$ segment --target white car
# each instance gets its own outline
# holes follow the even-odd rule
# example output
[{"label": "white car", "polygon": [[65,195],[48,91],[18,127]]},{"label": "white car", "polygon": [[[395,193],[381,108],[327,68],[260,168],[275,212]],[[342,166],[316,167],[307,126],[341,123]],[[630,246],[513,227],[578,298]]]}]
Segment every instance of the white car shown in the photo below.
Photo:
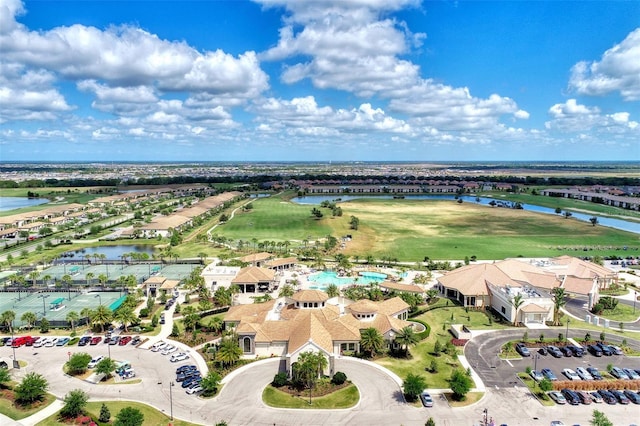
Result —
[{"label": "white car", "polygon": [[584,380],[594,380],[592,375],[584,368],[582,367],[578,367],[577,369],[576,367],[576,372],[581,379]]},{"label": "white car", "polygon": [[167,343],[163,342],[158,342],[151,347],[151,351],[156,352],[157,352],[163,349],[168,346],[169,346]]},{"label": "white car", "polygon": [[202,386],[198,385],[197,386],[188,388],[186,391],[187,394],[194,394],[203,391],[203,390]]},{"label": "white car", "polygon": [[58,339],[54,337],[53,338],[49,338],[45,344],[43,345],[46,347],[52,347],[56,344]]},{"label": "white car", "polygon": [[47,339],[43,338],[41,338],[37,340],[33,345],[34,348],[39,348],[43,346],[46,342]]},{"label": "white car", "polygon": [[183,352],[180,353],[172,355],[170,359],[171,362],[177,362],[185,360],[189,358],[189,357],[190,356]]},{"label": "white car", "polygon": [[570,380],[574,381],[578,380],[582,380],[580,376],[573,370],[568,368],[564,368],[566,369],[563,369],[563,374]]},{"label": "white car", "polygon": [[87,367],[92,369],[93,368],[97,367],[96,366],[100,361],[104,359],[104,356],[99,356],[94,358],[89,362],[89,363]]},{"label": "white car", "polygon": [[177,351],[178,349],[178,348],[171,345],[168,345],[170,346],[164,348],[161,353],[162,355],[166,355],[171,354]]}]

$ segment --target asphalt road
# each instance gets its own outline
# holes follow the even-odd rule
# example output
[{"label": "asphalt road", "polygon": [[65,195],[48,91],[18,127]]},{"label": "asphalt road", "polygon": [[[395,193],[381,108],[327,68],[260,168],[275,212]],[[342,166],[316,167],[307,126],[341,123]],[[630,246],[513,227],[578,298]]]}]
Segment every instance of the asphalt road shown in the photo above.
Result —
[{"label": "asphalt road", "polygon": [[[484,408],[499,424],[520,425],[548,425],[551,420],[562,420],[567,424],[587,424],[592,412],[584,407],[543,407],[521,386],[511,383],[518,368],[510,366],[506,363],[493,366],[491,356],[500,339],[510,338],[503,332],[482,335],[468,345],[467,356],[473,367],[479,366],[479,374],[489,383],[502,385],[492,385],[480,403],[467,407],[452,409],[436,395],[434,407],[427,409],[406,404],[403,400],[400,387],[394,378],[379,368],[362,361],[343,358],[336,361],[336,370],[344,372],[359,388],[362,397],[356,407],[343,410],[296,410],[276,409],[265,406],[261,398],[262,390],[279,370],[280,360],[276,358],[257,362],[247,366],[230,376],[217,397],[206,400],[186,394],[180,386],[172,387],[173,413],[175,417],[201,424],[210,424],[223,420],[232,425],[423,425],[431,415],[439,426],[480,424]],[[113,359],[129,361],[142,381],[136,384],[106,385],[94,385],[62,374],[62,366],[68,357],[67,353],[84,351],[94,355],[107,355],[107,345],[100,344],[96,346],[76,347],[31,348],[23,347],[16,350],[19,358],[29,363],[18,375],[33,371],[43,374],[49,382],[51,392],[61,398],[71,389],[84,389],[93,400],[108,399],[132,400],[147,403],[169,414],[170,410],[169,384],[175,379],[175,367],[191,362],[170,363],[168,357],[152,351],[126,346],[110,346]],[[640,408],[636,406],[606,406],[601,404],[598,408],[605,412],[618,425],[630,424],[632,419],[640,418]],[[0,356],[7,357],[13,353],[11,348],[1,347]],[[477,358],[472,354],[475,347],[479,348]],[[510,333],[521,336],[520,330]]]}]

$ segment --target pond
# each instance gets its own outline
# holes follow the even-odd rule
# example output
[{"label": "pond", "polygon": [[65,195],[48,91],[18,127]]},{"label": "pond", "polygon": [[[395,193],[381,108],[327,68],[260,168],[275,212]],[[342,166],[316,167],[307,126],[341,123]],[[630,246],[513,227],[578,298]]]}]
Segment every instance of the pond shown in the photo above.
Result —
[{"label": "pond", "polygon": [[63,253],[61,257],[69,259],[69,258],[73,259],[82,260],[86,259],[86,254],[91,256],[90,260],[94,260],[94,255],[106,255],[105,260],[122,260],[122,255],[126,253],[130,253],[134,252],[139,253],[148,253],[150,260],[155,249],[151,246],[147,245],[117,245],[113,246],[106,246],[86,248]]},{"label": "pond", "polygon": [[[586,214],[572,211],[572,217],[582,221],[589,222],[591,217],[597,217],[599,225],[605,226],[629,232],[640,234],[640,222],[630,221],[591,214]],[[318,205],[325,201],[333,201],[338,199],[342,202],[359,199],[394,199],[393,195],[347,195],[334,194],[330,195],[316,195],[292,198],[291,201],[299,204]],[[429,194],[418,194],[416,195],[404,195],[404,199],[415,200],[456,200],[456,194],[435,195]],[[487,205],[492,202],[511,204],[511,202],[488,197],[477,197],[473,195],[463,195],[458,197],[465,202]],[[532,211],[547,214],[557,215],[555,209],[531,204],[521,204],[524,210]]]},{"label": "pond", "polygon": [[44,204],[49,202],[49,200],[45,198],[37,198],[15,197],[0,197],[0,211],[5,211]]}]

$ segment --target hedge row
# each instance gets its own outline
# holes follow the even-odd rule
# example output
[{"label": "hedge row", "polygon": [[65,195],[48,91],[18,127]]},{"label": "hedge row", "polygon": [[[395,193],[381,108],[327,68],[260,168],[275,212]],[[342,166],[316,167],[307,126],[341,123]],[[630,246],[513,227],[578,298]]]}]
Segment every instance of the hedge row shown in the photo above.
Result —
[{"label": "hedge row", "polygon": [[640,390],[640,380],[619,380],[590,380],[572,381],[568,380],[558,381],[552,381],[554,390],[560,390],[566,388],[579,391],[592,391],[604,389],[608,390],[617,389],[623,389]]},{"label": "hedge row", "polygon": [[425,331],[416,334],[420,340],[423,340],[429,337],[430,333],[430,326],[425,322],[421,320],[412,318],[410,321],[419,323],[425,326]]}]

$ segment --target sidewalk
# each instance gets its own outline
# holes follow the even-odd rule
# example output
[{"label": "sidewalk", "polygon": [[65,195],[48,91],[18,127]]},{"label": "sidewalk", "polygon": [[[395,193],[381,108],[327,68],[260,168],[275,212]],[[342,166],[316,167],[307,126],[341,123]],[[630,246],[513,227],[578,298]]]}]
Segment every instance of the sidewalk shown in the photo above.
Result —
[{"label": "sidewalk", "polygon": [[[19,423],[13,423],[26,426],[33,426],[45,419],[53,415],[61,409],[64,405],[63,401],[57,398],[54,402],[45,408],[30,416],[20,420]],[[4,421],[0,422],[3,426],[6,425],[11,425],[11,423],[6,423]],[[13,421],[10,418],[9,421]]]}]

